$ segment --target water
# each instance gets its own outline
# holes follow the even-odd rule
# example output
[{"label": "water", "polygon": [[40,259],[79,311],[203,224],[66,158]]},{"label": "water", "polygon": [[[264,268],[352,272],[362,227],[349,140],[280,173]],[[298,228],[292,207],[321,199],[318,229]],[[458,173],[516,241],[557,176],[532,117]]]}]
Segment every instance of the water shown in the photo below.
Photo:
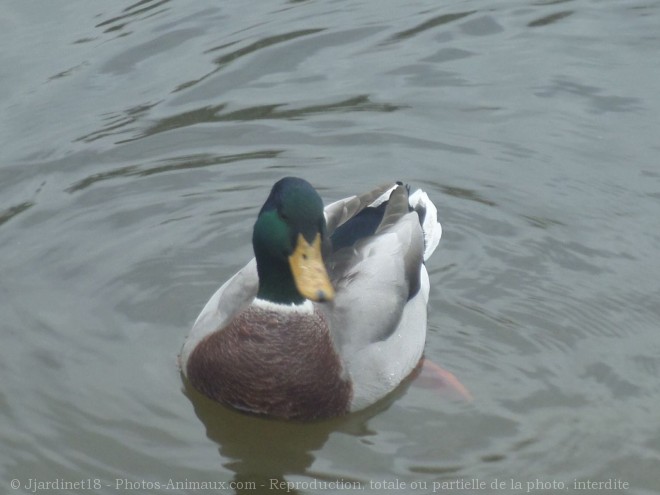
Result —
[{"label": "water", "polygon": [[[611,493],[660,494],[660,340],[658,336],[660,172],[659,1],[331,1],[261,2],[169,1],[40,3],[6,0],[0,22],[0,137],[0,313],[2,317],[0,412],[0,482],[8,494],[15,479],[29,492],[29,479],[88,482],[63,493],[190,493],[192,487],[168,490],[167,483],[220,482],[212,491],[246,493],[281,493],[280,480],[298,484],[293,493],[352,493],[351,488],[391,493],[491,493],[572,493],[589,482],[620,483]],[[287,424],[242,416],[207,402],[182,385],[175,358],[191,323],[211,293],[250,258],[250,227],[273,181],[285,175],[305,176],[329,202],[396,178],[426,189],[438,206],[445,233],[439,249],[428,264],[432,283],[426,356],[454,372],[476,398],[471,404],[447,400],[413,382],[363,413],[312,425]]]}]

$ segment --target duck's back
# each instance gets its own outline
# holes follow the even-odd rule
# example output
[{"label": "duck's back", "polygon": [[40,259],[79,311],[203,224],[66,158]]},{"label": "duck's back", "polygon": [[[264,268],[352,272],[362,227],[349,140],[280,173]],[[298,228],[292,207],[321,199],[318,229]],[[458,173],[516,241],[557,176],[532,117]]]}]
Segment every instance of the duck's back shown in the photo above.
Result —
[{"label": "duck's back", "polygon": [[[411,194],[405,186],[398,184],[385,190],[379,189],[361,197],[345,199],[347,206],[340,204],[332,205],[332,212],[350,211],[350,205],[359,203],[358,212],[343,222],[339,220],[336,230],[330,234],[332,239],[338,239],[338,250],[332,251],[327,261],[329,272],[337,294],[332,305],[322,309],[327,312],[333,339],[352,380],[353,394],[351,410],[358,410],[375,402],[394,389],[414,368],[421,358],[425,342],[427,322],[427,307],[430,285],[424,261],[437,246],[441,233],[434,206],[421,190]],[[366,209],[372,209],[363,222],[360,217]],[[329,224],[333,225],[333,216],[331,212]]]}]

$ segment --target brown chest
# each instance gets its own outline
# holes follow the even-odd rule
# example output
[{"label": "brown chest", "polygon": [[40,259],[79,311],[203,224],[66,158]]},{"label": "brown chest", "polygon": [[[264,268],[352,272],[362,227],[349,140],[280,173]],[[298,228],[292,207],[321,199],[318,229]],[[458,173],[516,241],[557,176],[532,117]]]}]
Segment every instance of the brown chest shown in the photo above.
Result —
[{"label": "brown chest", "polygon": [[343,372],[341,362],[333,346],[326,321],[322,314],[316,311],[312,313],[292,312],[282,313],[261,308],[250,307],[237,315],[224,329],[207,336],[194,350],[188,363],[187,374],[192,385],[210,398],[247,412],[288,419],[308,420],[336,416],[348,412],[352,392],[350,382]]}]

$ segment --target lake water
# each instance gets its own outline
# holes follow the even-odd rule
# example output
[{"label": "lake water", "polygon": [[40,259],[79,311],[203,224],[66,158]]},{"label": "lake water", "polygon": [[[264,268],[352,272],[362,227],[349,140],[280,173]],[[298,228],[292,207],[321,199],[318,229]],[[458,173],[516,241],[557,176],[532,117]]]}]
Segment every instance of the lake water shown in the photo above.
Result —
[{"label": "lake water", "polygon": [[[355,493],[660,493],[660,2],[652,0],[416,1],[107,1],[32,2],[5,0],[0,18],[0,306],[2,337],[0,349],[0,484],[2,493],[26,493],[35,485],[39,493]],[[414,381],[363,413],[316,424],[291,424],[243,416],[211,403],[184,387],[175,356],[196,315],[216,287],[250,259],[252,223],[273,182],[288,174],[312,181],[327,202],[397,179],[425,189],[438,207],[445,234],[429,265],[432,287],[426,357],[452,371],[475,397],[472,402],[449,400]]]}]

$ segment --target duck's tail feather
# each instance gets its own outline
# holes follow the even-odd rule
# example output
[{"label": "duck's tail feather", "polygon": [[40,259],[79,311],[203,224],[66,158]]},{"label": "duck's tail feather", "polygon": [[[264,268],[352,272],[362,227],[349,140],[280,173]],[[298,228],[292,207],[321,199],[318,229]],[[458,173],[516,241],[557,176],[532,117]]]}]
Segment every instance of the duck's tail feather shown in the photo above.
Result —
[{"label": "duck's tail feather", "polygon": [[437,218],[437,209],[424,191],[418,189],[409,196],[409,204],[419,215],[424,235],[425,247],[423,257],[425,261],[430,257],[437,247],[442,235],[442,228]]},{"label": "duck's tail feather", "polygon": [[[325,210],[327,222],[328,234],[333,235],[339,227],[350,221],[354,224],[349,230],[354,230],[363,234],[349,236],[349,241],[343,243],[339,242],[336,248],[355,241],[354,237],[359,238],[365,235],[363,231],[369,231],[369,236],[380,225],[386,205],[392,211],[392,206],[384,203],[389,203],[393,192],[402,186],[401,181],[393,184],[382,186],[362,195],[344,199],[327,206]],[[424,236],[424,252],[423,259],[427,260],[438,246],[442,233],[442,228],[437,218],[437,209],[423,190],[417,190],[410,195],[409,186],[404,186],[407,194],[410,211],[414,210],[418,213]],[[354,219],[368,206],[372,215],[361,215],[365,218]],[[335,242],[344,235],[341,231],[335,235]],[[366,221],[368,228],[363,225]],[[343,230],[348,229],[348,224]],[[403,187],[399,190],[403,193]],[[400,207],[396,211],[401,211]]]},{"label": "duck's tail feather", "polygon": [[376,206],[389,198],[392,189],[397,186],[387,185],[383,185],[359,196],[354,196],[340,200],[326,206],[325,211],[328,234],[332,234],[336,228],[343,224],[352,218],[365,208],[369,206]]}]

